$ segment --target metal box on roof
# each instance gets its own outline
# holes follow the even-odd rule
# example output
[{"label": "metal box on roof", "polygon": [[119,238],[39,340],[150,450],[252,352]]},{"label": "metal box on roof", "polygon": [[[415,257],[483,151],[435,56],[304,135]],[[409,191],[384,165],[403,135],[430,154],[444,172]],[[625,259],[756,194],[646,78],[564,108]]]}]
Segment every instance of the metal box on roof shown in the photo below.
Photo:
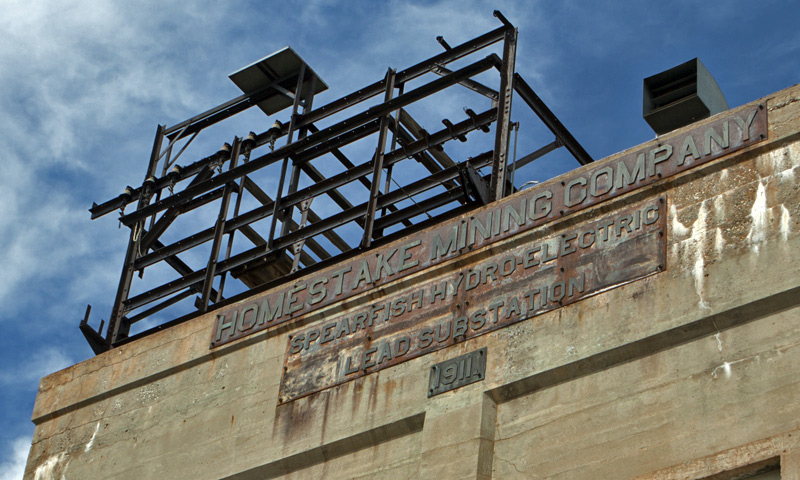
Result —
[{"label": "metal box on roof", "polygon": [[717,83],[703,64],[696,58],[684,63],[644,79],[643,94],[643,117],[655,132],[660,135],[679,128],[728,109],[727,103]]},{"label": "metal box on roof", "polygon": [[311,89],[313,95],[329,89],[327,85],[303,60],[293,49],[287,46],[229,75],[230,79],[247,95],[258,93],[268,88],[272,88],[274,92],[256,104],[266,115],[271,115],[292,105],[293,100],[286,92],[296,94],[297,78],[304,66],[305,72],[300,95],[304,96]]}]

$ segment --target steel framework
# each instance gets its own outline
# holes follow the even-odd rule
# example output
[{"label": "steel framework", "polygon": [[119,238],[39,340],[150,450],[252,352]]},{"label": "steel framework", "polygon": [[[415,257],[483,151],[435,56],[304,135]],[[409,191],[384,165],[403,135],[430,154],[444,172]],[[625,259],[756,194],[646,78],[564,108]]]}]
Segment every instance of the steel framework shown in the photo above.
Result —
[{"label": "steel framework", "polygon": [[[96,354],[153,332],[334,263],[401,236],[501,198],[515,191],[507,174],[564,145],[581,166],[593,160],[515,70],[517,30],[500,12],[494,11],[502,26],[454,47],[438,36],[443,52],[402,71],[388,70],[383,79],[320,107],[313,108],[316,77],[302,65],[297,73],[279,78],[255,92],[248,93],[171,127],[159,125],[142,186],[126,188],[122,195],[90,208],[92,220],[121,209],[120,222],[131,229],[118,289],[105,333],[88,325],[90,306],[79,327]],[[202,130],[277,95],[283,95],[292,108],[288,122],[276,122],[264,133],[236,136],[215,154],[179,167],[176,161]],[[466,118],[455,123],[445,119],[441,129],[429,134],[411,115],[408,108],[437,93],[452,88],[468,88],[490,106],[478,113],[466,107]],[[531,109],[555,137],[554,141],[509,164],[509,146],[515,125],[510,120],[513,93]],[[456,162],[442,147],[453,140],[467,141],[466,135],[476,130],[490,132],[494,129],[494,148]],[[206,216],[209,227],[174,241],[163,243],[170,226],[184,214],[210,210],[216,214]],[[131,294],[137,271],[141,280],[146,268],[168,264],[178,277]],[[174,320],[166,321],[132,335],[131,326],[168,308],[189,301],[189,312]],[[416,180],[401,185],[392,168],[410,160],[422,166],[427,174]],[[370,139],[378,144],[362,163],[353,162],[341,149]],[[502,57],[493,53],[458,68],[447,66],[502,41]],[[278,182],[275,196],[269,196],[255,179],[257,173],[267,171]],[[495,89],[475,79],[486,71],[496,71],[500,87]],[[239,292],[226,298],[225,291],[228,276],[240,281]],[[366,200],[353,204],[354,196],[343,191],[356,187],[367,190]],[[325,157],[327,170],[338,164],[336,173],[324,175],[314,163]],[[206,259],[195,269],[178,255]],[[355,226],[358,237],[337,233],[345,225]],[[363,109],[364,102],[383,93],[382,101]],[[344,118],[322,127],[317,124],[335,115]],[[316,201],[324,208],[315,212],[310,205]],[[124,208],[134,202],[136,209],[126,214]],[[243,211],[254,199],[256,207]],[[285,138],[285,144],[276,148],[276,142]]]}]

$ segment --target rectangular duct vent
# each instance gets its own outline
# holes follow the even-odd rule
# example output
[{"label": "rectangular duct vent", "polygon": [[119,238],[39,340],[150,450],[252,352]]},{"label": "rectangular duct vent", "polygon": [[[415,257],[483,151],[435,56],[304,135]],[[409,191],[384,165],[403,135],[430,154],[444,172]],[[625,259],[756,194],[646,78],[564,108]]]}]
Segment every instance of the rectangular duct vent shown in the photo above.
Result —
[{"label": "rectangular duct vent", "polygon": [[716,82],[700,60],[696,58],[685,63],[644,79],[643,96],[643,117],[655,132],[660,135],[729,109],[727,103]]}]

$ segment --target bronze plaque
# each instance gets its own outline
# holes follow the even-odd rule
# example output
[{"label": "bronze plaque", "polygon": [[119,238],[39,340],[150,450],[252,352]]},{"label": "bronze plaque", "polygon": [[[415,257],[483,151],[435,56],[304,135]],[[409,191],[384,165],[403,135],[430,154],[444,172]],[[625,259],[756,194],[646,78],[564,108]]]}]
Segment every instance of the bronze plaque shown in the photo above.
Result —
[{"label": "bronze plaque", "polygon": [[767,114],[763,104],[751,104],[718,115],[713,122],[662,136],[623,155],[587,165],[552,180],[499,201],[470,214],[444,222],[417,235],[312,274],[292,284],[277,288],[225,309],[216,315],[210,344],[213,348],[296,319],[311,312],[381,286],[410,274],[457,258],[473,250],[551,222],[573,213],[688,170],[763,140],[767,134]]},{"label": "bronze plaque", "polygon": [[301,397],[539,315],[619,285],[662,271],[665,264],[666,203],[664,197],[630,206],[601,218],[554,233],[543,229],[542,236],[527,243],[509,244],[507,248],[468,266],[455,266],[450,272],[428,280],[402,291],[378,297],[375,303],[329,317],[313,326],[290,335],[279,397],[280,404]]},{"label": "bronze plaque", "polygon": [[487,348],[485,347],[478,350],[450,359],[444,361],[431,366],[429,379],[428,398],[484,379],[486,366],[486,358]]}]

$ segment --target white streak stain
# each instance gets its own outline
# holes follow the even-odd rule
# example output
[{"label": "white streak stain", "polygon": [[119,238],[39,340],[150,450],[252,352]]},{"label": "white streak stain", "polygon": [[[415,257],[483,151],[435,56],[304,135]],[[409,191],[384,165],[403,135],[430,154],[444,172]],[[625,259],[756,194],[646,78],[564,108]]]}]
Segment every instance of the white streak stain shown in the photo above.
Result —
[{"label": "white streak stain", "polygon": [[800,155],[798,151],[798,144],[794,144],[782,149],[770,152],[770,156],[775,174],[782,181],[788,181],[794,183],[795,175],[793,168],[797,166],[800,159]]},{"label": "white streak stain", "polygon": [[796,167],[800,166],[800,142],[796,142],[786,148],[788,153],[787,156],[789,160],[791,166]]},{"label": "white streak stain", "polygon": [[85,452],[89,452],[89,451],[92,447],[95,439],[98,433],[100,425],[100,422],[98,422],[94,431],[94,432],[91,437],[85,448]]},{"label": "white streak stain", "polygon": [[[680,241],[684,253],[682,260],[691,266],[691,271],[696,292],[699,298],[699,307],[706,309],[710,308],[704,299],[704,289],[705,267],[704,250],[706,246],[708,209],[705,201],[700,204],[696,220],[692,223],[691,227],[687,227],[678,220],[677,211],[674,204],[670,206],[670,211],[672,231],[675,235],[682,236],[689,235],[689,238]],[[721,249],[725,244],[720,230],[715,241],[715,248]],[[679,255],[680,251],[677,243],[673,245],[673,254]]]},{"label": "white streak stain", "polygon": [[714,248],[717,256],[721,255],[724,248],[725,242],[721,229],[718,226],[715,230],[715,237]]},{"label": "white streak stain", "polygon": [[719,332],[714,335],[714,336],[717,342],[717,347],[720,353],[722,353],[723,347],[722,341],[721,338],[721,333]]},{"label": "white streak stain", "polygon": [[693,272],[695,283],[696,292],[700,299],[699,304],[701,308],[707,309],[709,308],[704,299],[703,294],[704,266],[704,261],[701,254],[697,256],[693,269]]},{"label": "white streak stain", "polygon": [[720,369],[723,372],[726,379],[730,378],[732,374],[732,366],[745,361],[752,360],[760,361],[760,355],[755,355],[757,356],[748,357],[733,361],[734,362],[723,362],[723,364],[713,369],[712,374],[712,378],[716,379],[718,377]]},{"label": "white streak stain", "polygon": [[724,207],[725,207],[723,195],[719,195],[714,198],[714,209],[715,217],[718,223],[724,223],[725,219],[725,211]]},{"label": "white streak stain", "polygon": [[54,471],[58,466],[66,457],[66,453],[64,452],[50,456],[47,460],[37,467],[34,473],[34,480],[51,480],[53,477]]},{"label": "white streak stain", "polygon": [[759,254],[759,245],[766,241],[766,232],[768,224],[768,216],[769,212],[767,207],[766,190],[765,185],[761,182],[759,182],[756,195],[750,215],[752,219],[752,225],[748,234],[747,239],[756,253]]},{"label": "white streak stain", "polygon": [[672,218],[672,230],[674,234],[680,236],[684,236],[689,233],[689,229],[685,226],[678,220],[677,212],[674,202],[670,207],[670,215]]},{"label": "white streak stain", "polygon": [[702,308],[709,308],[704,299],[704,294],[703,290],[705,273],[704,272],[705,263],[703,253],[706,237],[706,219],[707,215],[705,205],[705,203],[701,203],[697,218],[691,228],[691,237],[689,241],[690,246],[694,247],[694,258],[693,273],[696,292],[700,299],[699,304]]},{"label": "white streak stain", "polygon": [[724,372],[725,378],[730,378],[731,376],[731,363],[727,362],[724,362],[723,364],[715,368],[712,372],[712,378],[716,379],[718,376],[718,371],[721,370]]},{"label": "white streak stain", "polygon": [[781,181],[784,182],[795,183],[795,173],[793,168],[789,168],[787,169],[782,171],[777,174]]},{"label": "white streak stain", "polygon": [[788,210],[785,205],[781,205],[781,209],[780,232],[782,241],[785,242],[788,240],[788,237],[791,230],[791,221],[790,214]]}]

